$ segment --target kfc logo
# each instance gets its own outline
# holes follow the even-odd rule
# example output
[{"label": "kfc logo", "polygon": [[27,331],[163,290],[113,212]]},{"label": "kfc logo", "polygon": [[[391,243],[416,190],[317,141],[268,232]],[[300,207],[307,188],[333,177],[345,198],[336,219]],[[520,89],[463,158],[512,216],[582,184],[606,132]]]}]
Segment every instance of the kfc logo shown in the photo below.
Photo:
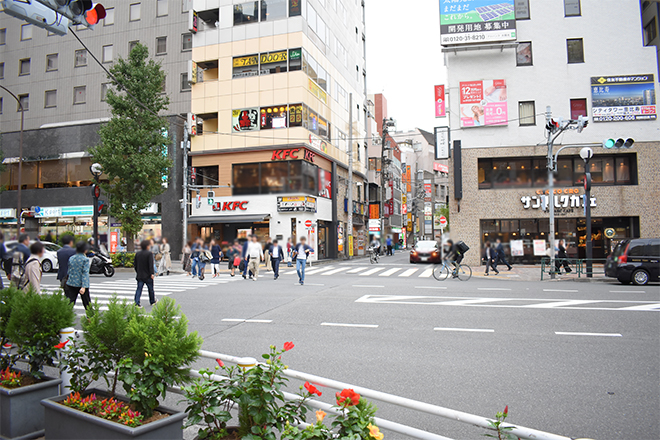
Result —
[{"label": "kfc logo", "polygon": [[234,211],[239,210],[246,211],[247,209],[246,205],[250,202],[247,201],[231,201],[227,202],[218,202],[213,204],[212,207],[213,211]]},{"label": "kfc logo", "polygon": [[[296,149],[287,149],[273,150],[271,158],[272,161],[281,160],[292,160],[303,159],[309,162],[314,163],[315,154],[311,151],[304,149],[298,148]],[[302,157],[299,156],[302,149]]]}]

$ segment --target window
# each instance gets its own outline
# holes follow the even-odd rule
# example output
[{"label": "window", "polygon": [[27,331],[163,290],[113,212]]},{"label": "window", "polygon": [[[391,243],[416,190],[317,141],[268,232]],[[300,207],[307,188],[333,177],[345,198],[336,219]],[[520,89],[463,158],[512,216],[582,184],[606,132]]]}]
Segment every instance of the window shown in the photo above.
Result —
[{"label": "window", "polygon": [[76,104],[82,104],[86,102],[86,86],[77,86],[79,87],[74,87],[74,96],[73,103]]},{"label": "window", "polygon": [[57,103],[57,94],[56,90],[47,90],[45,93],[45,98],[44,107],[47,108],[51,108],[56,107]]},{"label": "window", "polygon": [[193,0],[182,0],[182,13],[185,13],[192,9],[192,6]]},{"label": "window", "polygon": [[129,10],[129,21],[139,21],[141,18],[141,4],[139,3],[135,3],[130,5]]},{"label": "window", "polygon": [[300,16],[302,11],[302,1],[304,0],[289,0],[289,16],[292,17],[296,16]]},{"label": "window", "polygon": [[219,182],[219,168],[216,164],[216,166],[212,166],[198,167],[195,168],[195,185],[206,186],[217,186]]},{"label": "window", "polygon": [[166,16],[168,15],[168,12],[169,0],[157,0],[157,14],[156,12],[157,17]]},{"label": "window", "polygon": [[577,120],[581,116],[587,116],[587,104],[586,99],[583,98],[579,99],[570,99],[571,119]]},{"label": "window", "polygon": [[4,29],[0,29],[0,45],[5,45],[6,43],[6,28],[2,28]]},{"label": "window", "polygon": [[188,51],[192,50],[192,33],[186,33],[182,34],[182,51]]},{"label": "window", "polygon": [[136,41],[130,41],[129,44],[129,54],[139,42],[139,40],[134,40]]},{"label": "window", "polygon": [[516,20],[526,20],[530,19],[529,0],[515,0],[515,14]]},{"label": "window", "polygon": [[113,8],[106,8],[106,16],[104,19],[104,26],[107,26],[114,25],[115,17],[115,9]]},{"label": "window", "polygon": [[113,45],[107,45],[102,47],[102,62],[104,63],[108,63],[113,61]]},{"label": "window", "polygon": [[32,25],[30,24],[23,24],[22,26],[21,24],[20,37],[21,41],[29,40],[32,39]]},{"label": "window", "polygon": [[520,126],[525,126],[536,125],[535,102],[533,101],[527,101],[523,102],[519,102],[519,122]]},{"label": "window", "polygon": [[318,195],[318,186],[319,170],[317,166],[308,162],[300,160],[291,160],[289,161],[280,161],[259,163],[237,164],[232,165],[233,189],[233,195],[274,194],[299,193]]},{"label": "window", "polygon": [[279,51],[264,53],[260,54],[260,65],[259,74],[273,74],[277,73],[286,72],[288,67],[288,50]]},{"label": "window", "polygon": [[19,62],[19,75],[29,75],[30,73],[31,61],[28,57],[28,59],[21,59]]},{"label": "window", "polygon": [[336,82],[335,83],[335,97],[337,101],[344,109],[348,109],[348,102],[349,98],[348,94],[344,88]]},{"label": "window", "polygon": [[653,17],[650,22],[645,25],[644,28],[645,45],[647,46],[651,45],[653,40],[657,37],[657,28],[656,21],[655,17]]},{"label": "window", "polygon": [[255,1],[234,5],[234,25],[239,25],[243,24],[256,23],[258,20],[258,11],[257,7],[258,3]]},{"label": "window", "polygon": [[57,71],[58,69],[58,54],[50,54],[46,56],[46,71]]},{"label": "window", "polygon": [[261,21],[270,21],[287,18],[287,0],[261,0]]},{"label": "window", "polygon": [[298,71],[302,69],[302,49],[289,49],[289,71]]},{"label": "window", "polygon": [[164,94],[166,94],[167,88],[166,90],[167,80],[166,82],[167,78],[168,77],[164,76],[161,92]]},{"label": "window", "polygon": [[166,54],[167,50],[167,37],[158,37],[156,40],[156,55],[162,55]]},{"label": "window", "polygon": [[583,39],[567,39],[567,49],[568,63],[583,63],[584,61]]},{"label": "window", "polygon": [[6,63],[2,62],[0,64],[0,79],[4,79],[4,70],[5,64]]},{"label": "window", "polygon": [[101,88],[101,101],[104,102],[106,101],[106,97],[110,87],[111,83],[102,83]]},{"label": "window", "polygon": [[532,51],[532,42],[519,42],[516,51],[516,60],[517,66],[533,66]]},{"label": "window", "polygon": [[[18,95],[19,100],[21,105],[22,106],[24,111],[28,111],[29,109],[29,94],[21,94],[23,95]],[[17,112],[21,112],[21,107],[17,104]]]},{"label": "window", "polygon": [[252,76],[259,76],[259,54],[254,54],[245,56],[233,58],[233,78],[245,77]]},{"label": "window", "polygon": [[581,14],[580,0],[564,0],[565,15],[566,17],[575,16],[580,16]]},{"label": "window", "polygon": [[85,49],[75,50],[75,58],[74,65],[75,67],[79,67],[86,66],[87,64],[87,52]]},{"label": "window", "polygon": [[181,90],[182,92],[191,90],[191,85],[189,82],[188,77],[188,73],[182,73],[181,76]]},{"label": "window", "polygon": [[315,9],[310,5],[308,5],[307,12],[307,22],[309,26],[324,44],[327,44],[326,25],[322,18],[318,15]]}]

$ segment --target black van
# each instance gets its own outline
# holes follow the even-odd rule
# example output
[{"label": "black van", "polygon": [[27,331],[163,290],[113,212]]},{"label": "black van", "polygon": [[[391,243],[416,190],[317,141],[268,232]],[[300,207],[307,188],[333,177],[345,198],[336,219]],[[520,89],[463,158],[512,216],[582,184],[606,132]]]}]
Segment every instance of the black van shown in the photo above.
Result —
[{"label": "black van", "polygon": [[637,285],[644,285],[651,281],[660,281],[660,239],[627,239],[621,241],[614,250],[613,254],[608,257],[605,267],[605,274],[609,277],[617,278],[621,283],[626,284],[632,282]]}]

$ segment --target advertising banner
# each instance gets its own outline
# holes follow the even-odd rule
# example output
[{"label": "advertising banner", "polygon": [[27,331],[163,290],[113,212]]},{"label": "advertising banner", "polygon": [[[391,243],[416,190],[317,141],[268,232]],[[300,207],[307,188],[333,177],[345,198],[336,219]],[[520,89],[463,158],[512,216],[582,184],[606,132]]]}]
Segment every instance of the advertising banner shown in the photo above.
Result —
[{"label": "advertising banner", "polygon": [[114,231],[110,233],[110,253],[114,253],[117,252],[117,249],[119,241],[119,232],[115,231]]},{"label": "advertising banner", "polygon": [[255,131],[259,129],[259,108],[250,108],[248,109],[241,109],[232,111],[232,128],[233,132]]},{"label": "advertising banner", "polygon": [[593,122],[617,122],[624,121],[657,120],[654,74],[641,74],[643,75],[591,77],[592,103]]},{"label": "advertising banner", "polygon": [[436,171],[447,174],[449,173],[449,169],[448,166],[443,164],[433,162],[435,163],[433,165],[434,171]]},{"label": "advertising banner", "polygon": [[327,104],[327,93],[311,79],[309,79],[308,82],[308,90],[315,96],[325,104]]},{"label": "advertising banner", "polygon": [[306,197],[302,196],[295,197],[277,197],[277,211],[280,212],[297,212],[295,211],[304,212],[305,208]]},{"label": "advertising banner", "polygon": [[476,81],[460,82],[460,97],[461,127],[472,127],[496,125],[507,125],[508,116],[507,101],[507,89],[506,80],[502,79],[496,80],[483,80]]},{"label": "advertising banner", "polygon": [[441,43],[443,46],[479,43],[486,43],[516,40],[516,22],[514,0],[440,0]]},{"label": "advertising banner", "polygon": [[524,256],[524,247],[523,240],[511,240],[510,242],[511,256]]},{"label": "advertising banner", "polygon": [[323,169],[319,168],[318,171],[318,176],[319,192],[317,196],[327,198],[332,198],[332,173]]},{"label": "advertising banner", "polygon": [[369,219],[368,224],[368,228],[370,232],[380,232],[380,219]]},{"label": "advertising banner", "polygon": [[450,155],[450,130],[448,126],[444,127],[434,127],[435,147],[435,160],[448,159]]},{"label": "advertising banner", "polygon": [[437,118],[446,116],[445,101],[445,85],[437,85],[434,87],[435,103],[435,117]]},{"label": "advertising banner", "polygon": [[546,256],[546,244],[545,240],[533,240],[534,257],[535,256]]}]

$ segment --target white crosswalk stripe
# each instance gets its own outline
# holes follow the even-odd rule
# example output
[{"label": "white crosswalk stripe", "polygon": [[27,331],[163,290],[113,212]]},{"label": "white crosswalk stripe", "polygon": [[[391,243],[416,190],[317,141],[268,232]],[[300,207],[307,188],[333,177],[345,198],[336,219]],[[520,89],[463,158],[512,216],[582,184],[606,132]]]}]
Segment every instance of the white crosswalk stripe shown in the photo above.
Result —
[{"label": "white crosswalk stripe", "polygon": [[358,273],[367,269],[367,267],[359,267],[352,269],[346,272],[350,274]]},{"label": "white crosswalk stripe", "polygon": [[384,272],[379,274],[379,276],[384,277],[388,277],[402,269],[400,268],[396,267],[398,268],[393,268],[389,269]]},{"label": "white crosswalk stripe", "polygon": [[431,276],[433,272],[433,268],[432,267],[427,269],[418,276],[426,278],[431,277]]},{"label": "white crosswalk stripe", "polygon": [[406,270],[402,273],[397,276],[401,277],[409,277],[419,270],[415,268],[411,268],[413,269],[408,269]]},{"label": "white crosswalk stripe", "polygon": [[348,269],[348,267],[341,267],[343,268],[339,268],[322,273],[322,275],[326,276],[333,275]]},{"label": "white crosswalk stripe", "polygon": [[322,267],[308,270],[306,268],[305,274],[308,275],[308,274],[311,275],[316,274],[322,272],[328,271],[329,270],[334,269],[334,266],[324,266],[326,267]]},{"label": "white crosswalk stripe", "polygon": [[382,267],[375,267],[377,268],[370,269],[365,272],[361,273],[360,276],[368,276],[383,270],[386,268]]}]

